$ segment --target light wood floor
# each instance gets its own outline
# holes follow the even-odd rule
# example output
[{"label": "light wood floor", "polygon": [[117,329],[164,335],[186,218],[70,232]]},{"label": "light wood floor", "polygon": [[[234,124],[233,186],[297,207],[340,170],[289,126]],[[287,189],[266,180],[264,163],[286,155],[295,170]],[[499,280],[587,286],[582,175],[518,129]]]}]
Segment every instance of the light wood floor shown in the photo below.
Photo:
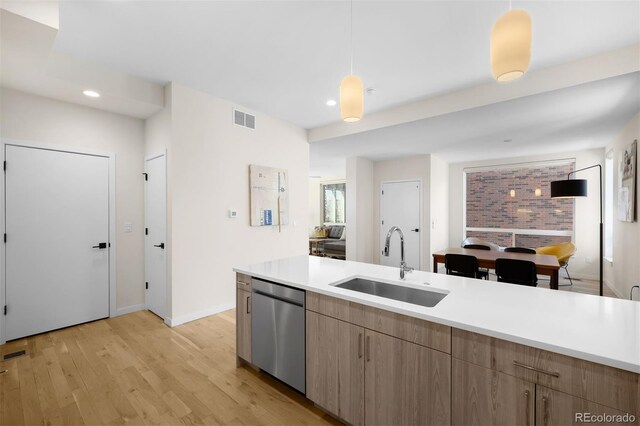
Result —
[{"label": "light wood floor", "polygon": [[315,408],[299,394],[265,374],[258,373],[247,367],[235,368],[235,310],[172,328],[165,326],[159,318],[145,310],[112,319],[102,320],[15,341],[0,346],[2,355],[24,349],[28,354],[0,363],[0,385],[0,425],[46,425],[67,424],[71,425],[128,424],[169,424],[304,425],[337,423],[331,418]]}]

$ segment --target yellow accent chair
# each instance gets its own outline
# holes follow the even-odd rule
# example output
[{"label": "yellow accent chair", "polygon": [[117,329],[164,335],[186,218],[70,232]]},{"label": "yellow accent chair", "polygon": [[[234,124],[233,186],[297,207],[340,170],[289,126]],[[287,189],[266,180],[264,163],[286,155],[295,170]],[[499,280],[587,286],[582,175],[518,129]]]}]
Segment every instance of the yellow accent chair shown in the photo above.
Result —
[{"label": "yellow accent chair", "polygon": [[567,242],[563,243],[551,245],[538,248],[536,248],[536,254],[551,255],[556,256],[560,265],[560,267],[564,269],[566,273],[571,285],[573,284],[571,277],[567,268],[569,263],[570,258],[576,253],[577,249],[576,245],[572,242]]}]

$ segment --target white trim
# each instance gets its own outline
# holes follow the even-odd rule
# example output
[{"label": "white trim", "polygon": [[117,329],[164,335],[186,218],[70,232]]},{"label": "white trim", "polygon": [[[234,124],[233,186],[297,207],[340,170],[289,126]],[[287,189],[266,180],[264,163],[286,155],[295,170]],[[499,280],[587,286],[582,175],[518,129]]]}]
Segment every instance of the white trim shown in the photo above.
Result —
[{"label": "white trim", "polygon": [[[422,270],[422,253],[424,253],[424,247],[423,243],[424,237],[423,208],[423,182],[422,178],[413,178],[411,179],[391,180],[381,181],[378,194],[379,194],[378,212],[379,222],[377,226],[378,230],[378,234],[376,238],[380,239],[382,226],[381,208],[382,202],[382,189],[384,184],[419,182],[419,188],[419,241],[418,266],[414,269]],[[382,253],[377,253],[379,264],[382,264]]]},{"label": "white trim", "polygon": [[[10,145],[30,148],[95,156],[105,157],[109,159],[109,273],[109,317],[117,316],[116,305],[117,286],[116,277],[116,255],[117,251],[116,230],[116,157],[114,153],[93,150],[81,149],[53,144],[7,139],[2,139],[0,144],[2,161],[6,161],[6,145]],[[2,267],[0,277],[0,306],[4,306],[6,302],[6,285],[5,278],[6,264],[5,245],[0,243],[0,263]],[[5,213],[5,176],[4,171],[0,176],[0,223],[3,229],[3,233],[6,232]],[[6,324],[4,316],[0,314],[0,344],[6,343]]]},{"label": "white trim", "polygon": [[171,327],[174,327],[182,324],[200,319],[209,316],[213,315],[235,308],[236,304],[234,300],[234,302],[230,302],[219,305],[203,310],[180,316],[173,318],[165,317],[165,323]]},{"label": "white trim", "polygon": [[604,285],[608,287],[618,298],[623,299],[627,299],[628,296],[622,296],[617,288],[611,284],[611,283],[606,280],[604,281]]},{"label": "white trim", "polygon": [[501,228],[471,228],[466,228],[467,231],[476,232],[508,233],[522,235],[530,235],[553,236],[573,236],[573,231],[540,230],[536,229],[523,229]]},{"label": "white trim", "polygon": [[140,311],[146,309],[145,304],[137,304],[135,305],[131,305],[126,307],[120,308],[117,309],[115,314],[110,317],[115,317],[135,312]]}]

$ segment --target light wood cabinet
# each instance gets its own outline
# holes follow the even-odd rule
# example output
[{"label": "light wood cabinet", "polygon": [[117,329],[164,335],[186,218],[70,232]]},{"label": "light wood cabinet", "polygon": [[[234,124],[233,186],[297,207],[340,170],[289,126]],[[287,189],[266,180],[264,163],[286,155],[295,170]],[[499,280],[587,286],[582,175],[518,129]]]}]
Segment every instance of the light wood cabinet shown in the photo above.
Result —
[{"label": "light wood cabinet", "polygon": [[640,416],[640,375],[634,373],[536,348],[457,329],[452,329],[452,357],[511,375],[533,383],[609,407]]},{"label": "light wood cabinet", "polygon": [[447,326],[368,306],[315,293],[307,292],[306,303],[306,309],[345,321],[372,330],[447,353],[451,353],[451,328]]},{"label": "light wood cabinet", "polygon": [[241,360],[251,363],[251,301],[252,293],[241,289],[237,289],[236,318],[236,338],[236,354],[239,359],[237,364],[241,364]]},{"label": "light wood cabinet", "polygon": [[[631,424],[638,425],[640,420],[636,415],[634,422],[628,420],[630,416],[624,412],[611,408],[577,397],[541,386],[536,386],[536,425],[541,426],[555,426],[579,425],[587,423],[599,425],[624,424]],[[603,417],[600,422],[597,416],[614,416],[607,419]],[[592,416],[588,420],[585,416]]]},{"label": "light wood cabinet", "polygon": [[339,417],[349,423],[355,425],[363,425],[364,418],[364,328],[307,310],[306,321],[307,362],[306,367],[306,396],[317,405]]},{"label": "light wood cabinet", "polygon": [[493,370],[453,358],[452,363],[452,425],[469,426],[502,425],[506,426],[517,425],[533,426],[535,411],[535,388],[534,384],[512,376]]},{"label": "light wood cabinet", "polygon": [[450,425],[450,406],[451,384],[450,378],[451,357],[447,354],[377,332],[365,329],[365,425]]}]

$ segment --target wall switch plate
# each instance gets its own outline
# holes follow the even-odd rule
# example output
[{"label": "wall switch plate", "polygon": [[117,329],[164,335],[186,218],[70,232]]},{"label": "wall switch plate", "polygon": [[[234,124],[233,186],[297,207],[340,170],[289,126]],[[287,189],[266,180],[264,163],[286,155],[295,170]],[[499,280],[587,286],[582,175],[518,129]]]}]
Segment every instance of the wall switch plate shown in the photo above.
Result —
[{"label": "wall switch plate", "polygon": [[125,222],[123,228],[125,233],[131,233],[132,231],[132,227],[133,227],[132,223],[127,222],[126,224]]},{"label": "wall switch plate", "polygon": [[237,214],[237,210],[234,210],[232,209],[228,211],[228,214],[229,218],[236,218],[238,213]]}]

